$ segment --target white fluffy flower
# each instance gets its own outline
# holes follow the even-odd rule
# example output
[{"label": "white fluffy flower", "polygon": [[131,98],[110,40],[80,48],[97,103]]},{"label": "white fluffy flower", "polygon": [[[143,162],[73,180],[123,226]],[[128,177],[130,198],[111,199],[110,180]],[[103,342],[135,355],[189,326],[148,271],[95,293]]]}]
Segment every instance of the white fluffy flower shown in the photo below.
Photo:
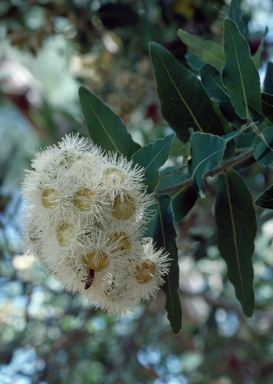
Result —
[{"label": "white fluffy flower", "polygon": [[27,171],[22,187],[25,204],[24,211],[25,225],[22,229],[22,235],[25,247],[45,265],[68,291],[78,291],[84,299],[114,315],[128,314],[134,310],[134,305],[141,300],[146,300],[155,295],[168,271],[168,255],[154,249],[151,239],[142,239],[143,226],[151,219],[150,207],[153,203],[153,197],[147,194],[144,179],[144,170],[122,156],[115,154],[107,153],[96,147],[91,149],[88,141],[75,135],[68,135],[59,143],[37,153],[32,163],[32,171]]},{"label": "white fluffy flower", "polygon": [[107,161],[103,164],[102,169],[102,184],[108,189],[108,193],[112,200],[118,195],[122,197],[124,195],[136,190],[140,192],[143,188],[144,174],[144,169],[137,165],[133,165],[133,161],[129,161],[122,156],[118,157],[116,153],[108,153],[106,157]]},{"label": "white fluffy flower", "polygon": [[123,281],[124,287],[124,295],[134,302],[138,302],[142,300],[148,300],[156,294],[159,288],[164,282],[164,276],[169,272],[169,255],[161,250],[155,250],[151,238],[145,238],[141,240],[142,246],[141,252],[137,255],[130,265],[126,274],[127,279]]}]

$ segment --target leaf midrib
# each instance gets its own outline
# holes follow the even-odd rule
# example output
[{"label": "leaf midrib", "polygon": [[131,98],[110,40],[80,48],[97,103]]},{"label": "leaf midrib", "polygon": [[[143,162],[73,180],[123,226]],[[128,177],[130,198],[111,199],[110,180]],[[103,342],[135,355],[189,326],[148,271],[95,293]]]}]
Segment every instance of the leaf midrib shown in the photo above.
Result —
[{"label": "leaf midrib", "polygon": [[[146,171],[150,168],[157,158],[161,156],[160,155],[165,148],[169,145],[169,142],[171,138],[167,141],[166,141],[165,145],[162,147],[161,147],[160,151],[157,152],[156,157],[155,155],[147,165],[145,168]],[[174,136],[175,135],[172,135],[172,139]],[[161,139],[161,140],[165,140],[163,139],[165,138]],[[156,145],[156,142],[155,143]]]},{"label": "leaf midrib", "polygon": [[115,148],[119,155],[123,154],[116,144],[115,140],[114,142],[113,140],[110,134],[109,134],[107,129],[100,117],[96,112],[91,103],[88,102],[90,108],[95,116],[99,122],[104,132],[113,146]]},{"label": "leaf midrib", "polygon": [[233,32],[231,31],[230,31],[231,33],[230,34],[232,42],[234,49],[235,56],[236,58],[236,62],[238,69],[239,74],[243,93],[243,96],[245,103],[246,117],[249,122],[250,120],[250,114],[249,112],[247,98],[245,90],[245,86],[243,77],[241,69],[240,64],[238,57],[237,51],[233,36]]},{"label": "leaf midrib", "polygon": [[172,84],[179,96],[181,100],[185,106],[192,118],[197,127],[200,132],[204,132],[204,131],[193,113],[190,107],[184,98],[179,89],[176,85],[169,71],[167,66],[166,66],[164,61],[162,57],[159,54],[159,57],[166,72]]},{"label": "leaf midrib", "polygon": [[[202,48],[203,52],[204,51],[217,62],[219,62],[219,67],[222,67],[223,63],[223,61],[215,54],[208,49],[209,45],[211,47],[215,47],[217,50],[217,44],[209,40],[204,40],[200,38],[200,41],[198,36],[192,35],[181,29],[182,33],[180,31],[179,36],[183,42],[183,37],[182,39],[180,35],[184,34],[185,38],[188,42],[189,43],[184,43],[189,47],[190,51],[192,51],[196,49]],[[191,37],[195,38],[191,40],[191,42],[188,41]],[[194,46],[193,50],[192,48],[193,44]],[[220,45],[219,48],[221,48]]]},{"label": "leaf midrib", "polygon": [[240,282],[243,294],[245,301],[247,301],[246,295],[245,291],[242,277],[242,273],[240,263],[240,259],[237,241],[236,231],[235,224],[235,220],[234,218],[232,204],[231,199],[230,188],[227,175],[225,172],[225,179],[227,194],[229,209],[231,222],[232,228],[232,232],[234,245],[236,258],[237,267],[238,269]]},{"label": "leaf midrib", "polygon": [[222,149],[221,149],[217,150],[218,151],[212,153],[201,161],[199,162],[195,168],[193,173],[192,174],[192,179],[194,179],[196,173],[202,164],[210,158],[217,154],[218,153],[224,150]]},{"label": "leaf midrib", "polygon": [[[175,318],[175,323],[177,323],[177,319],[176,314],[175,307],[172,296],[170,286],[170,282],[169,273],[167,276],[168,285],[167,283],[168,290],[168,294],[169,300],[167,300],[171,303],[171,307],[174,320]],[[165,250],[167,250],[166,244],[167,246],[165,235],[163,223],[162,212],[161,214],[161,209],[158,199],[157,201],[158,209],[160,225],[164,247]]]}]

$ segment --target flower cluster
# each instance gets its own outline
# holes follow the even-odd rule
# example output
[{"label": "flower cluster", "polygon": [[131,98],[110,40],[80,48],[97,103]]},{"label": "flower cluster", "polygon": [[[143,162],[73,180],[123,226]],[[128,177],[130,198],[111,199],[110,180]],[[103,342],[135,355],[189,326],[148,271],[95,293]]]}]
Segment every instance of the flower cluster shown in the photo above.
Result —
[{"label": "flower cluster", "polygon": [[141,228],[150,220],[151,214],[150,207],[153,202],[152,197],[146,193],[142,168],[133,164],[123,157],[110,153],[105,153],[97,147],[91,149],[87,140],[76,135],[68,135],[56,146],[47,147],[45,150],[38,152],[32,162],[32,170],[27,172],[22,187],[25,203],[24,211],[25,223],[22,233],[26,248],[45,265],[68,291],[78,291],[90,302],[114,315],[131,313],[134,304],[142,300],[147,300],[155,294],[163,282],[163,276],[168,273],[168,255],[161,250],[155,250],[151,238],[143,238]]}]

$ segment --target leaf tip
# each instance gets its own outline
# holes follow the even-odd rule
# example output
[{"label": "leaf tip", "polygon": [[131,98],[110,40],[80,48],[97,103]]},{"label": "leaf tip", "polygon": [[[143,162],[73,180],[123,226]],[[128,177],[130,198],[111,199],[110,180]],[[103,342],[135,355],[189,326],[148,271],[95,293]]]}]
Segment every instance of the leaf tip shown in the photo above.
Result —
[{"label": "leaf tip", "polygon": [[81,93],[86,91],[88,89],[84,86],[82,84],[79,88],[78,93],[81,94]]},{"label": "leaf tip", "polygon": [[253,289],[252,291],[244,301],[240,300],[243,312],[246,317],[252,317],[253,315],[254,310],[255,306],[254,294]]},{"label": "leaf tip", "polygon": [[151,51],[156,48],[156,47],[160,45],[160,44],[157,43],[153,41],[152,40],[149,44],[149,50]]}]

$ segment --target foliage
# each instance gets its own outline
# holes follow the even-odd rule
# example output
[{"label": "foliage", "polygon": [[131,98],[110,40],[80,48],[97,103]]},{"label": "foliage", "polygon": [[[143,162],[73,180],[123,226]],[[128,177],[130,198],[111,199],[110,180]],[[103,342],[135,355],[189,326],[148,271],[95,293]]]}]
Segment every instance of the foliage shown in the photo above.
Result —
[{"label": "foliage", "polygon": [[[239,174],[231,169],[240,162],[241,150],[250,158],[254,155],[256,161],[267,166],[271,165],[272,151],[271,128],[268,122],[269,117],[265,108],[262,113],[260,82],[259,74],[249,48],[248,42],[234,21],[226,16],[223,27],[223,53],[220,46],[207,42],[203,45],[200,38],[191,36],[181,30],[177,33],[187,44],[193,54],[198,54],[198,58],[202,61],[200,82],[198,75],[180,63],[162,46],[156,43],[150,43],[150,54],[155,76],[162,114],[179,139],[185,144],[190,143],[191,157],[188,166],[188,179],[178,178],[173,186],[170,179],[167,192],[182,192],[185,185],[194,187],[199,196],[206,194],[206,178],[210,175],[218,175],[218,182],[215,211],[219,240],[219,250],[228,267],[228,276],[235,289],[237,297],[246,316],[251,316],[254,310],[253,273],[252,259],[256,229],[256,219],[251,195],[248,188]],[[80,98],[90,135],[96,143],[107,149],[117,150],[113,142],[122,142],[125,132],[120,132],[119,124],[115,124],[117,117],[109,110],[105,111],[106,106],[85,89],[80,88]],[[171,315],[174,306],[180,306],[177,296],[178,278],[177,267],[168,277],[175,287],[167,296],[167,309],[173,330],[176,334],[180,330],[181,317]],[[174,218],[165,224],[161,219],[160,207],[156,227],[161,226],[160,236],[157,229],[154,233],[154,242],[162,244],[162,238],[174,239]],[[252,130],[256,136],[251,145],[254,151],[248,152],[243,136],[246,129]],[[182,219],[183,204],[191,208],[193,204],[189,202],[190,198],[185,197],[182,205],[175,204],[175,215]],[[147,156],[142,156],[140,149],[133,157],[141,166],[146,167]],[[130,150],[132,140],[128,138],[123,154],[131,158]],[[114,116],[103,125],[103,137],[97,120],[107,119],[110,115]],[[166,193],[163,188],[154,192],[160,202]],[[166,160],[158,147],[158,157],[163,159],[154,170],[155,173]],[[168,171],[174,176],[179,175],[180,170],[170,167]],[[177,260],[176,249],[170,249],[170,259]],[[234,11],[237,4],[233,1],[230,15],[239,13]],[[156,182],[152,189],[147,176],[147,186],[150,191],[155,188]],[[227,145],[232,142],[232,152],[227,152]],[[269,208],[271,203],[265,203],[266,199],[262,199],[264,207]],[[90,115],[90,110],[95,111],[95,117]],[[267,84],[271,76],[267,75]]]}]

